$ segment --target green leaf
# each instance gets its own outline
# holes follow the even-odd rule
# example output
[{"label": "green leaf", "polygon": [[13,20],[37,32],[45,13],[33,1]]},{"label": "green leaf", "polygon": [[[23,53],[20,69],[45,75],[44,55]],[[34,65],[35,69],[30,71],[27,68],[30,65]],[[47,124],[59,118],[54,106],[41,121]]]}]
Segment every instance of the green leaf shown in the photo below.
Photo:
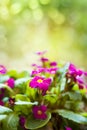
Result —
[{"label": "green leaf", "polygon": [[14,110],[19,113],[25,113],[23,114],[28,115],[31,110],[30,107],[31,109],[32,105],[37,105],[38,103],[39,102],[35,102],[31,103],[33,102],[23,101],[17,101],[19,102],[15,102]]},{"label": "green leaf", "polygon": [[25,124],[25,128],[30,129],[37,129],[42,127],[46,125],[49,121],[51,117],[51,113],[48,113],[47,116],[48,117],[44,120],[35,119],[31,114],[27,119]]},{"label": "green leaf", "polygon": [[29,77],[29,72],[27,71],[23,71],[19,73],[17,77],[18,78]]},{"label": "green leaf", "polygon": [[15,105],[31,105],[29,106],[34,105],[38,105],[38,102],[34,102],[22,101],[19,101],[15,102]]},{"label": "green leaf", "polygon": [[19,86],[17,85],[22,84],[26,82],[31,78],[28,77],[24,77],[26,78],[20,78],[15,81],[15,86]]},{"label": "green leaf", "polygon": [[74,92],[76,91],[72,92],[67,92],[62,94],[62,96],[64,96],[68,95],[71,100],[82,100],[82,95],[78,92]]},{"label": "green leaf", "polygon": [[84,103],[82,101],[78,101],[70,100],[71,101],[66,101],[64,105],[65,110],[66,109],[70,109],[74,111],[74,110],[77,111],[82,111],[82,110],[84,107]]},{"label": "green leaf", "polygon": [[66,78],[62,78],[61,80],[60,87],[60,91],[63,91],[65,88],[66,82]]},{"label": "green leaf", "polygon": [[2,106],[0,106],[0,114],[7,113],[9,113],[13,111],[9,108]]},{"label": "green leaf", "polygon": [[6,73],[11,77],[16,78],[17,78],[18,73],[17,72],[16,70],[11,70]]},{"label": "green leaf", "polygon": [[13,90],[8,86],[2,83],[0,83],[0,88],[4,88],[11,93],[13,93]]},{"label": "green leaf", "polygon": [[18,115],[11,113],[13,114],[8,115],[6,119],[5,120],[4,119],[2,123],[3,127],[3,130],[17,130],[18,124],[19,123],[19,119]]},{"label": "green leaf", "polygon": [[25,101],[30,101],[30,100],[27,96],[27,95],[20,94],[16,94],[15,96],[15,100],[18,101],[18,100]]},{"label": "green leaf", "polygon": [[9,76],[7,75],[0,75],[0,83],[2,83],[8,80],[9,78]]},{"label": "green leaf", "polygon": [[52,104],[53,106],[54,102],[55,104],[58,98],[56,94],[52,94],[52,96],[50,93],[49,95],[45,95],[43,98],[46,102]]},{"label": "green leaf", "polygon": [[1,121],[7,117],[7,115],[0,115],[0,121]]},{"label": "green leaf", "polygon": [[64,67],[58,70],[59,75],[60,74],[59,80],[58,83],[59,81],[60,91],[63,91],[65,89],[66,81],[66,76],[65,78],[67,71],[68,73],[68,70],[70,63],[67,63]]},{"label": "green leaf", "polygon": [[28,95],[29,98],[35,100],[37,92],[37,89],[36,88],[32,88],[29,86],[29,82],[26,88],[26,93],[25,91],[26,95]]},{"label": "green leaf", "polygon": [[57,113],[64,118],[66,118],[75,122],[83,124],[87,124],[87,118],[83,116],[80,114],[75,113],[71,111],[65,110],[61,109],[63,110],[56,110],[55,112]]},{"label": "green leaf", "polygon": [[58,73],[62,74],[62,76],[63,78],[66,74],[70,65],[69,61],[64,67],[59,69],[58,72]]},{"label": "green leaf", "polygon": [[79,114],[82,114],[80,115],[87,117],[87,112],[83,112]]},{"label": "green leaf", "polygon": [[5,88],[7,86],[5,84],[1,83],[0,84],[0,88]]}]

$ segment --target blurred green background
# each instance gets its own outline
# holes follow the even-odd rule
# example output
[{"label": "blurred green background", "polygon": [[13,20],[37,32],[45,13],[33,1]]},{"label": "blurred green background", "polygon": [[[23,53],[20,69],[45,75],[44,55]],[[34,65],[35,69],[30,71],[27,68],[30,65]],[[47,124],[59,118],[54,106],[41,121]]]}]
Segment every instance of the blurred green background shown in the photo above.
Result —
[{"label": "blurred green background", "polygon": [[87,0],[0,0],[0,64],[4,64],[8,68],[12,69],[14,68],[19,70],[24,69],[28,69],[32,63],[36,61],[37,57],[34,53],[37,51],[47,50],[48,51],[47,55],[50,59],[55,60],[56,60],[63,63],[69,61],[73,62],[75,64],[79,67],[81,68],[81,67],[87,70],[87,62],[86,58],[87,54]]}]

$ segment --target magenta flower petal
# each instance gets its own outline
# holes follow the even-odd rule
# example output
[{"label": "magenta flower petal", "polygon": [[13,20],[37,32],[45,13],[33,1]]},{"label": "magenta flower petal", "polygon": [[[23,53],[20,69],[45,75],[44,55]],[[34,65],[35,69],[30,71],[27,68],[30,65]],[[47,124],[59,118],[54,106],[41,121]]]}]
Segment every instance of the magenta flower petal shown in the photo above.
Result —
[{"label": "magenta flower petal", "polygon": [[46,50],[41,52],[36,52],[37,55],[41,55],[41,56],[45,54],[47,51]]},{"label": "magenta flower petal", "polygon": [[47,58],[42,57],[40,60],[43,62],[48,62],[50,60]]},{"label": "magenta flower petal", "polygon": [[25,122],[25,117],[24,116],[20,116],[20,120],[19,121],[21,126],[24,126]]},{"label": "magenta flower petal", "polygon": [[80,84],[78,84],[79,88],[80,89],[84,89],[84,85]]},{"label": "magenta flower petal", "polygon": [[40,109],[44,112],[46,112],[47,108],[45,105],[41,105],[43,106],[40,106]]},{"label": "magenta flower petal", "polygon": [[31,74],[31,75],[35,75],[39,73],[39,71],[35,70],[33,70]]},{"label": "magenta flower petal", "polygon": [[24,125],[25,125],[26,118],[24,116],[20,116],[19,122],[21,127],[24,129],[22,130],[27,130]]},{"label": "magenta flower petal", "polygon": [[10,88],[14,88],[15,82],[16,81],[12,78],[9,78],[6,82],[6,83]]},{"label": "magenta flower petal", "polygon": [[3,65],[0,65],[0,74],[6,74],[7,70],[6,69]]},{"label": "magenta flower petal", "polygon": [[84,75],[87,76],[87,72],[84,72]]},{"label": "magenta flower petal", "polygon": [[51,62],[50,65],[51,66],[57,66],[57,62],[53,61],[55,62]]},{"label": "magenta flower petal", "polygon": [[0,105],[3,106],[4,106],[4,103],[1,99],[0,101]]},{"label": "magenta flower petal", "polygon": [[12,106],[14,106],[15,100],[14,98],[9,98],[9,104]]},{"label": "magenta flower petal", "polygon": [[82,78],[78,77],[76,77],[77,82],[80,84],[84,84],[84,82]]},{"label": "magenta flower petal", "polygon": [[55,74],[57,72],[58,68],[49,68],[48,67],[47,72],[51,74]]},{"label": "magenta flower petal", "polygon": [[76,76],[80,76],[85,73],[84,72],[84,71],[76,68],[73,64],[70,64],[69,69],[69,74]]},{"label": "magenta flower petal", "polygon": [[35,88],[39,88],[39,89],[47,91],[51,83],[51,79],[50,78],[46,78],[38,76],[36,76],[31,80],[29,85],[31,86],[29,87]]},{"label": "magenta flower petal", "polygon": [[44,105],[40,105],[42,106],[34,106],[32,110],[33,112],[34,117],[37,119],[46,119],[47,117],[46,113],[47,109],[48,108]]}]

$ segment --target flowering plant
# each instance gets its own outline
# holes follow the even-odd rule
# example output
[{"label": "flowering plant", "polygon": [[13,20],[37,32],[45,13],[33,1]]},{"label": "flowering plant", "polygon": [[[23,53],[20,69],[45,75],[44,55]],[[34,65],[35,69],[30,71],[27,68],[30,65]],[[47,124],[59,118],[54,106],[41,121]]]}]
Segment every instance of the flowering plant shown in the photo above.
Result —
[{"label": "flowering plant", "polygon": [[0,65],[0,130],[40,130],[44,128],[46,129],[55,130],[82,130],[85,128],[87,129],[86,124],[87,126],[87,110],[86,106],[87,98],[87,87],[86,82],[87,72],[84,71],[75,67],[72,63],[68,63],[64,65],[61,65],[54,61],[52,62],[48,59],[44,57],[44,52],[39,52],[36,54],[40,56],[40,63],[39,65],[35,64],[31,65],[34,67],[30,75],[26,70],[20,73],[14,70],[7,71],[7,69],[2,65]]}]

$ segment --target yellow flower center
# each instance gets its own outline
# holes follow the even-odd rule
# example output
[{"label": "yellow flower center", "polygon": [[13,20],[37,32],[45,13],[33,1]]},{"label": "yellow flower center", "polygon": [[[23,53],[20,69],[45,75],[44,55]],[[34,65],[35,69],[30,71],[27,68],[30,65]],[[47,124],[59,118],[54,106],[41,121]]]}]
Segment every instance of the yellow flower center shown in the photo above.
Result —
[{"label": "yellow flower center", "polygon": [[44,81],[42,79],[38,79],[37,81],[38,83],[42,83]]},{"label": "yellow flower center", "polygon": [[42,113],[42,111],[40,110],[38,110],[38,115],[41,115]]}]

